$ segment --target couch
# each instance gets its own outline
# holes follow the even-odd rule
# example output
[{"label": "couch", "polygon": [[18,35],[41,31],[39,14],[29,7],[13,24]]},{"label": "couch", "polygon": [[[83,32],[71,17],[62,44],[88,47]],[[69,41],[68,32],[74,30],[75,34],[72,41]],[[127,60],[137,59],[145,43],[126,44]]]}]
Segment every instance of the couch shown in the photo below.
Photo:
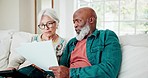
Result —
[{"label": "couch", "polygon": [[[121,67],[118,78],[148,78],[148,35],[146,34],[141,34],[137,35],[129,35],[119,36],[120,44],[121,44],[122,54],[122,62]],[[5,69],[8,65],[11,56],[9,54],[14,52],[16,47],[17,47],[22,43],[30,42],[32,34],[25,32],[19,32],[12,30],[0,30],[0,70],[1,70]],[[21,66],[25,66],[25,64]]]},{"label": "couch", "polygon": [[[15,52],[15,49],[21,45],[21,43],[24,43],[31,42],[31,38],[34,34],[29,33],[25,32],[20,32],[13,30],[0,30],[0,70],[2,70],[6,68],[6,67],[10,65],[8,64],[10,60],[11,61],[15,59],[12,59],[16,57],[19,58],[20,56],[19,54]],[[25,62],[25,63],[20,66],[20,68],[24,67],[25,66],[30,62],[26,61]]]}]

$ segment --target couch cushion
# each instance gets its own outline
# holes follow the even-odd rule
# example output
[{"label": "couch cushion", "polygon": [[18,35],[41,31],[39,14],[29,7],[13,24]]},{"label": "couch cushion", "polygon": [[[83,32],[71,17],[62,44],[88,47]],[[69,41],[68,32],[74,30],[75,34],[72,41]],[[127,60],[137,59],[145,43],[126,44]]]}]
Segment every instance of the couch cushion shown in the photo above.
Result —
[{"label": "couch cushion", "polygon": [[16,32],[13,34],[12,41],[10,49],[10,53],[12,54],[10,54],[8,67],[18,67],[21,62],[22,64],[25,60],[25,58],[24,58],[14,50],[21,45],[21,43],[31,42],[32,36],[32,34],[25,32]]},{"label": "couch cushion", "polygon": [[140,34],[138,35],[129,35],[121,36],[119,37],[121,45],[122,51],[122,61],[121,68],[119,73],[119,77],[117,78],[148,78],[148,73],[147,75],[148,71],[148,35],[146,34]]},{"label": "couch cushion", "polygon": [[137,35],[129,35],[119,36],[119,39],[122,47],[123,46],[129,45],[136,46],[143,46],[148,47],[148,34],[139,34]]},{"label": "couch cushion", "polygon": [[148,71],[148,47],[141,47],[126,45],[128,46],[123,46],[122,49],[122,59],[123,57],[122,61],[121,68],[119,75],[119,77],[117,78],[148,78],[148,73],[147,75]]},{"label": "couch cushion", "polygon": [[31,42],[32,36],[32,34],[25,32],[15,32],[13,35],[13,37],[10,51],[12,52],[16,47],[20,46],[21,43]]},{"label": "couch cushion", "polygon": [[2,70],[6,68],[8,63],[9,52],[11,40],[11,38],[13,31],[9,30],[0,30],[0,70]]}]

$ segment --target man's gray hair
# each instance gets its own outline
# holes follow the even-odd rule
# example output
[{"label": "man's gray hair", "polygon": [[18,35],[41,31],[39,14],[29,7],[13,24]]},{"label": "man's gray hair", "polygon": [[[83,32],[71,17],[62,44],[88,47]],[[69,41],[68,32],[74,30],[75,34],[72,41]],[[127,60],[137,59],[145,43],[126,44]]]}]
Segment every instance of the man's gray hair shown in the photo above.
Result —
[{"label": "man's gray hair", "polygon": [[44,9],[40,11],[38,15],[38,19],[37,23],[39,26],[42,16],[45,15],[46,15],[50,17],[55,21],[56,21],[56,22],[58,26],[59,20],[59,19],[57,15],[57,14],[54,9],[48,8],[46,9]]}]

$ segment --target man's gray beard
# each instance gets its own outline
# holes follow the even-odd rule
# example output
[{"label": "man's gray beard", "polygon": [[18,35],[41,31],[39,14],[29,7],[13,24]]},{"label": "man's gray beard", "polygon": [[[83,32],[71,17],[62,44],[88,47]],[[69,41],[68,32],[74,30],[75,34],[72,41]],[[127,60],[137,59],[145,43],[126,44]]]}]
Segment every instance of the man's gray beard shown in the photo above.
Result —
[{"label": "man's gray beard", "polygon": [[77,40],[80,41],[83,39],[84,39],[85,36],[88,35],[88,34],[90,30],[89,25],[85,25],[81,30],[80,32],[76,37]]}]

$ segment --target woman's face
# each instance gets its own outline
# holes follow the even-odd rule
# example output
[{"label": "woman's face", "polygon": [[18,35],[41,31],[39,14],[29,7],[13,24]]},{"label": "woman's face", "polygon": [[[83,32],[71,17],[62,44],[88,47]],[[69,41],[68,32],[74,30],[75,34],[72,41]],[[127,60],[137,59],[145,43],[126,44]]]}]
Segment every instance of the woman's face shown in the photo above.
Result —
[{"label": "woman's face", "polygon": [[46,15],[45,15],[43,16],[42,17],[40,23],[40,25],[44,26],[43,30],[42,28],[42,33],[48,37],[53,36],[55,33],[56,35],[56,32],[57,26],[55,21],[50,17]]}]

